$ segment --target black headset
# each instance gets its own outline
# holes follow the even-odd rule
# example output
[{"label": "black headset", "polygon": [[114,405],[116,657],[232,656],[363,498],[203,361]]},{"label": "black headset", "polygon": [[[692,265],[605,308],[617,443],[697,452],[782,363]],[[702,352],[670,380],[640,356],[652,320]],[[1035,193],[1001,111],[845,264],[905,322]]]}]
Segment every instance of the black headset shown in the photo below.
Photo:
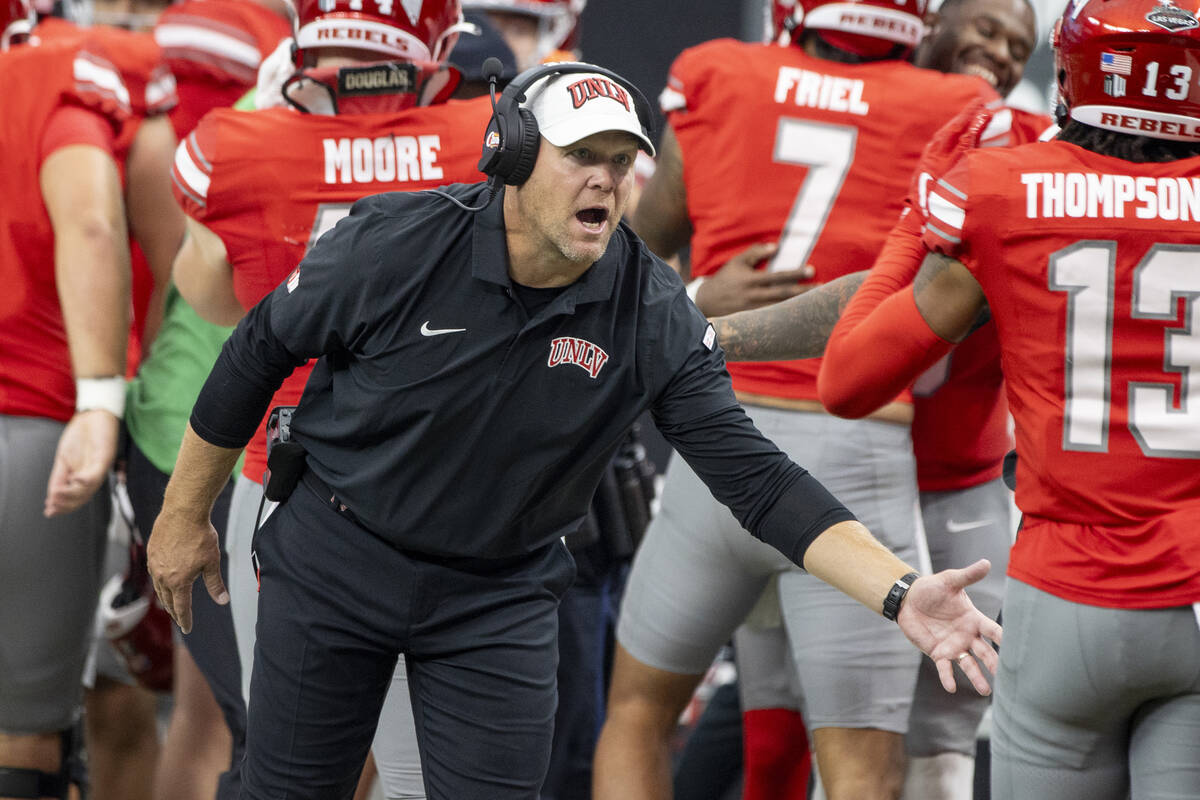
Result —
[{"label": "black headset", "polygon": [[494,90],[500,71],[491,72],[486,61],[482,72],[490,82],[493,107],[493,115],[486,132],[483,153],[478,166],[481,172],[508,185],[519,185],[525,182],[532,172],[540,146],[538,124],[533,113],[519,104],[526,99],[526,91],[538,81],[549,76],[577,73],[595,73],[606,77],[626,89],[632,97],[641,128],[647,139],[653,139],[653,117],[650,105],[640,90],[629,81],[609,70],[591,64],[579,62],[560,62],[536,66],[521,73],[512,80],[497,101]]}]

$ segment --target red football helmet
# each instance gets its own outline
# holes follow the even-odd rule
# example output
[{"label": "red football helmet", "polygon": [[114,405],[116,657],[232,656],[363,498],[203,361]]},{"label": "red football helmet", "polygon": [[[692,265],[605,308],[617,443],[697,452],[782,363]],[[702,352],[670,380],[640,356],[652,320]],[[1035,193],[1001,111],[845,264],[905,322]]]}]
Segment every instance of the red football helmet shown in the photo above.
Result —
[{"label": "red football helmet", "polygon": [[907,50],[915,48],[924,34],[923,18],[928,0],[767,0],[766,40],[780,44],[799,43],[798,32],[805,29],[820,30],[823,38],[836,47],[867,57],[885,56],[896,44],[904,45]]},{"label": "red football helmet", "polygon": [[385,57],[427,66],[443,63],[457,39],[458,34],[469,27],[463,21],[460,0],[298,0],[297,60],[302,61],[304,51],[311,48],[334,47],[368,50],[380,53]]},{"label": "red football helmet", "polygon": [[556,50],[570,50],[576,45],[578,20],[586,5],[586,0],[464,0],[464,6],[467,10],[487,12],[499,12],[525,15],[538,18],[538,36],[537,61],[544,59]]},{"label": "red football helmet", "polygon": [[28,0],[0,0],[0,51],[7,50],[12,43],[14,38],[28,36],[36,23],[36,17],[33,9]]},{"label": "red football helmet", "polygon": [[1200,21],[1196,0],[1188,0],[1188,7],[1175,6],[1170,0],[1072,0],[1057,23],[1051,38],[1055,48],[1059,95],[1071,118],[1092,126],[1134,135],[1193,142],[1200,140]]}]

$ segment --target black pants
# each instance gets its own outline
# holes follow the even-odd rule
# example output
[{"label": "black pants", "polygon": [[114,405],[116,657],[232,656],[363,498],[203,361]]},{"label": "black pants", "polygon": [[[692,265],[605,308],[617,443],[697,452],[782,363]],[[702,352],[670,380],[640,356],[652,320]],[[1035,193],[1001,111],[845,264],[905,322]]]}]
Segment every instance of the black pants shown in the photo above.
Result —
[{"label": "black pants", "polygon": [[[210,687],[232,735],[231,769],[220,775],[216,800],[233,800],[240,792],[240,773],[238,769],[244,752],[246,723],[246,710],[241,691],[241,669],[230,607],[213,603],[202,581],[195,581],[192,593],[193,631],[183,637],[185,645]],[[130,439],[126,453],[127,489],[138,529],[148,538],[160,510],[169,475],[158,470]],[[228,581],[228,561],[225,551],[225,531],[233,485],[230,481],[218,496],[211,518],[220,538],[222,579]]]},{"label": "black pants", "polygon": [[333,510],[305,480],[267,521],[255,540],[261,584],[242,794],[243,798],[350,798],[372,738],[398,653],[405,653],[418,741],[429,800],[536,800],[546,771],[556,703],[557,606],[575,571],[566,548],[557,542],[525,557],[497,562],[474,559],[447,561],[406,554]]}]

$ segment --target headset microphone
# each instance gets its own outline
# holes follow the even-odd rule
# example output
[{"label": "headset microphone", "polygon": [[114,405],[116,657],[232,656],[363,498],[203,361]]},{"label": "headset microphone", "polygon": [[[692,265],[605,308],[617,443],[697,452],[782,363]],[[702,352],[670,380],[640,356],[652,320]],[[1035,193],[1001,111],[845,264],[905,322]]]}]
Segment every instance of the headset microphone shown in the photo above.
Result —
[{"label": "headset microphone", "polygon": [[[502,182],[502,177],[493,175],[488,178],[488,190],[486,198],[482,204],[477,206],[467,206],[450,194],[440,190],[430,190],[434,193],[448,200],[463,210],[473,213],[477,213],[489,205],[497,192]],[[496,108],[496,85],[503,71],[503,63],[494,56],[484,60],[481,71],[484,78],[488,81],[490,98],[494,119]]]},{"label": "headset microphone", "polygon": [[488,81],[493,111],[495,111],[496,103],[496,84],[503,72],[503,65],[500,59],[493,56],[486,58],[482,65],[481,72],[484,79]]}]

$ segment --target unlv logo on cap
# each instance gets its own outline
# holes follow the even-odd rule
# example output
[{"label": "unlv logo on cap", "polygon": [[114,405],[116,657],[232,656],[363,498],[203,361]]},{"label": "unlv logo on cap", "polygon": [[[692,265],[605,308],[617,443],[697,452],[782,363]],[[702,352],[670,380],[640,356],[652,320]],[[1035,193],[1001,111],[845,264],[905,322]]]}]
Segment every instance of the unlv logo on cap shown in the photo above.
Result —
[{"label": "unlv logo on cap", "polygon": [[553,367],[566,363],[578,365],[589,373],[590,378],[596,378],[609,357],[607,353],[598,346],[586,340],[570,337],[560,337],[552,340],[547,365]]},{"label": "unlv logo on cap", "polygon": [[571,84],[566,87],[570,94],[574,108],[579,109],[588,101],[600,97],[606,97],[615,100],[623,105],[627,111],[630,110],[630,103],[629,96],[625,89],[610,80],[600,77],[589,77]]}]

